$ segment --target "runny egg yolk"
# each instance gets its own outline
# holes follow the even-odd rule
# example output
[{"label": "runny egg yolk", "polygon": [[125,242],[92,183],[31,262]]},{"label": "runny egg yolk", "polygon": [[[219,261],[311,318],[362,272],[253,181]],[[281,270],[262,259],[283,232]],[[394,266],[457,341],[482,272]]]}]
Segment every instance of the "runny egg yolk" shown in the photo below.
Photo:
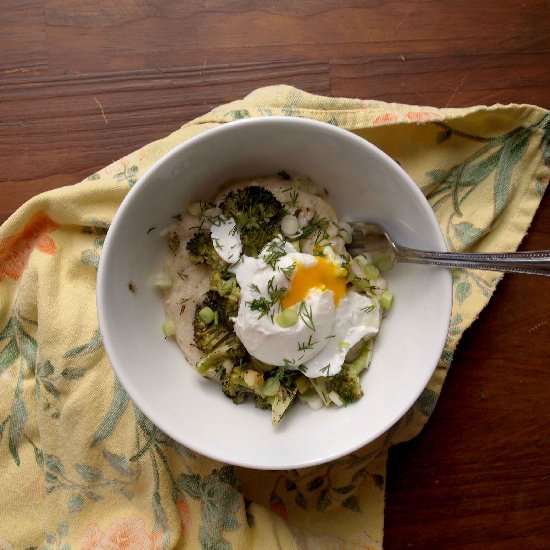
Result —
[{"label": "runny egg yolk", "polygon": [[346,280],[347,271],[343,268],[324,258],[319,256],[317,264],[308,267],[298,264],[296,266],[293,273],[290,286],[287,293],[282,300],[283,308],[287,308],[304,300],[311,289],[326,290],[332,290],[335,305],[337,305],[340,299],[347,293]]}]

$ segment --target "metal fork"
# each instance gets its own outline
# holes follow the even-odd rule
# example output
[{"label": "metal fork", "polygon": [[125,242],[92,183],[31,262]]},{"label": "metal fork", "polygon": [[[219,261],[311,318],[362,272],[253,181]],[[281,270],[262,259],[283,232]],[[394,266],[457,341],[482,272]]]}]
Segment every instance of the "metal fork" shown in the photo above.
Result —
[{"label": "metal fork", "polygon": [[468,253],[440,252],[414,249],[403,246],[395,242],[385,229],[380,224],[356,222],[351,224],[353,230],[352,241],[347,247],[353,255],[389,247],[393,252],[395,262],[425,264],[453,268],[475,269],[546,276],[550,277],[550,250],[504,253]]}]

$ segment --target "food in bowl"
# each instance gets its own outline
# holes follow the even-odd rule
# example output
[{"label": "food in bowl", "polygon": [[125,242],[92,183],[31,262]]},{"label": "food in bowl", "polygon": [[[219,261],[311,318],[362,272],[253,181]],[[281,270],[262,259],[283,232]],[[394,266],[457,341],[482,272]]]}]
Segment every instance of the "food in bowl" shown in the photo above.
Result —
[{"label": "food in bowl", "polygon": [[452,307],[452,278],[449,270],[399,262],[384,277],[397,297],[377,336],[373,357],[367,373],[361,375],[366,396],[347,408],[324,407],[316,411],[300,403],[290,407],[276,429],[272,429],[268,411],[255,410],[252,400],[238,407],[221,394],[219,385],[199,376],[184,358],[174,339],[164,340],[160,328],[166,316],[159,292],[151,283],[152,274],[163,271],[164,258],[171,254],[159,230],[174,224],[173,216],[184,211],[193,201],[215,197],[222,182],[273,174],[284,168],[291,174],[307,174],[323,189],[328,189],[328,199],[341,220],[371,220],[386,227],[399,242],[411,247],[446,251],[446,245],[433,211],[416,184],[393,160],[359,136],[330,124],[300,118],[275,116],[244,119],[207,130],[179,145],[153,165],[132,188],[116,212],[105,241],[98,272],[97,299],[99,321],[105,349],[120,382],[138,408],[162,431],[191,450],[219,461],[248,468],[276,470],[311,467],[350,454],[382,435],[411,409],[434,372],[445,344]]},{"label": "food in bowl", "polygon": [[271,410],[273,426],[277,424],[291,405],[299,399],[314,409],[332,405],[345,406],[363,397],[360,375],[370,364],[374,343],[384,313],[391,307],[393,298],[381,273],[393,265],[388,249],[375,250],[372,255],[351,257],[345,246],[352,241],[352,226],[338,220],[325,191],[317,188],[309,178],[281,173],[276,176],[228,184],[223,187],[213,201],[192,202],[185,214],[175,216],[177,222],[163,231],[169,249],[162,272],[153,277],[154,284],[163,291],[166,319],[162,327],[166,337],[174,337],[189,362],[203,375],[219,383],[224,394],[239,405],[251,396],[258,408]]}]

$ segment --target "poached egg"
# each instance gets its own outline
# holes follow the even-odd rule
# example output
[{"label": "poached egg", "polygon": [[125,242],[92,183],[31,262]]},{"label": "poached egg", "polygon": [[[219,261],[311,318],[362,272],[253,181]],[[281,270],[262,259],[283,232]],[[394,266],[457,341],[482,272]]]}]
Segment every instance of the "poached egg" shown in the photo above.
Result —
[{"label": "poached egg", "polygon": [[335,255],[330,248],[323,257],[297,252],[291,244],[278,237],[265,246],[258,258],[243,256],[233,269],[241,290],[238,314],[234,321],[235,332],[247,350],[252,356],[265,363],[300,370],[306,377],[333,376],[339,372],[349,350],[361,340],[378,332],[380,324],[381,312],[378,302],[367,296],[348,289],[346,283],[347,270],[342,267],[342,259]]}]

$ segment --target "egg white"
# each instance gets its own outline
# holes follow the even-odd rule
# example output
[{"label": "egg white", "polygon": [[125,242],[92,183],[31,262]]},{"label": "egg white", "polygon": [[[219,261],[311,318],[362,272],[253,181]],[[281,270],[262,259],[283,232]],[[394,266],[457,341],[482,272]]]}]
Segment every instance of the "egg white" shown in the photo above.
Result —
[{"label": "egg white", "polygon": [[[350,291],[334,306],[333,291],[311,288],[304,300],[305,308],[310,311],[313,325],[306,315],[300,315],[295,325],[283,328],[274,321],[280,307],[277,303],[266,316],[250,308],[251,302],[257,298],[269,298],[268,285],[270,281],[272,288],[288,288],[291,284],[283,272],[284,268],[297,264],[309,267],[317,264],[319,260],[315,256],[299,253],[288,243],[280,241],[285,253],[276,263],[274,268],[265,261],[269,244],[256,259],[244,255],[234,270],[241,292],[238,314],[234,321],[235,332],[249,353],[264,363],[276,366],[285,366],[292,369],[302,365],[300,369],[307,377],[332,376],[340,371],[348,350],[362,339],[377,332],[380,324],[380,309],[378,304],[366,296]],[[336,259],[335,266],[341,263]]]},{"label": "egg white", "polygon": [[225,261],[231,264],[236,262],[241,257],[242,251],[242,242],[234,218],[224,219],[220,217],[211,227],[211,236],[214,247],[219,256]]},{"label": "egg white", "polygon": [[373,300],[369,297],[349,290],[345,297],[341,298],[335,311],[333,327],[333,337],[327,340],[325,346],[312,358],[302,363],[306,369],[305,374],[312,379],[321,376],[333,376],[340,372],[348,351],[361,340],[369,336],[371,337],[377,334],[380,326],[381,312],[378,302]]}]

